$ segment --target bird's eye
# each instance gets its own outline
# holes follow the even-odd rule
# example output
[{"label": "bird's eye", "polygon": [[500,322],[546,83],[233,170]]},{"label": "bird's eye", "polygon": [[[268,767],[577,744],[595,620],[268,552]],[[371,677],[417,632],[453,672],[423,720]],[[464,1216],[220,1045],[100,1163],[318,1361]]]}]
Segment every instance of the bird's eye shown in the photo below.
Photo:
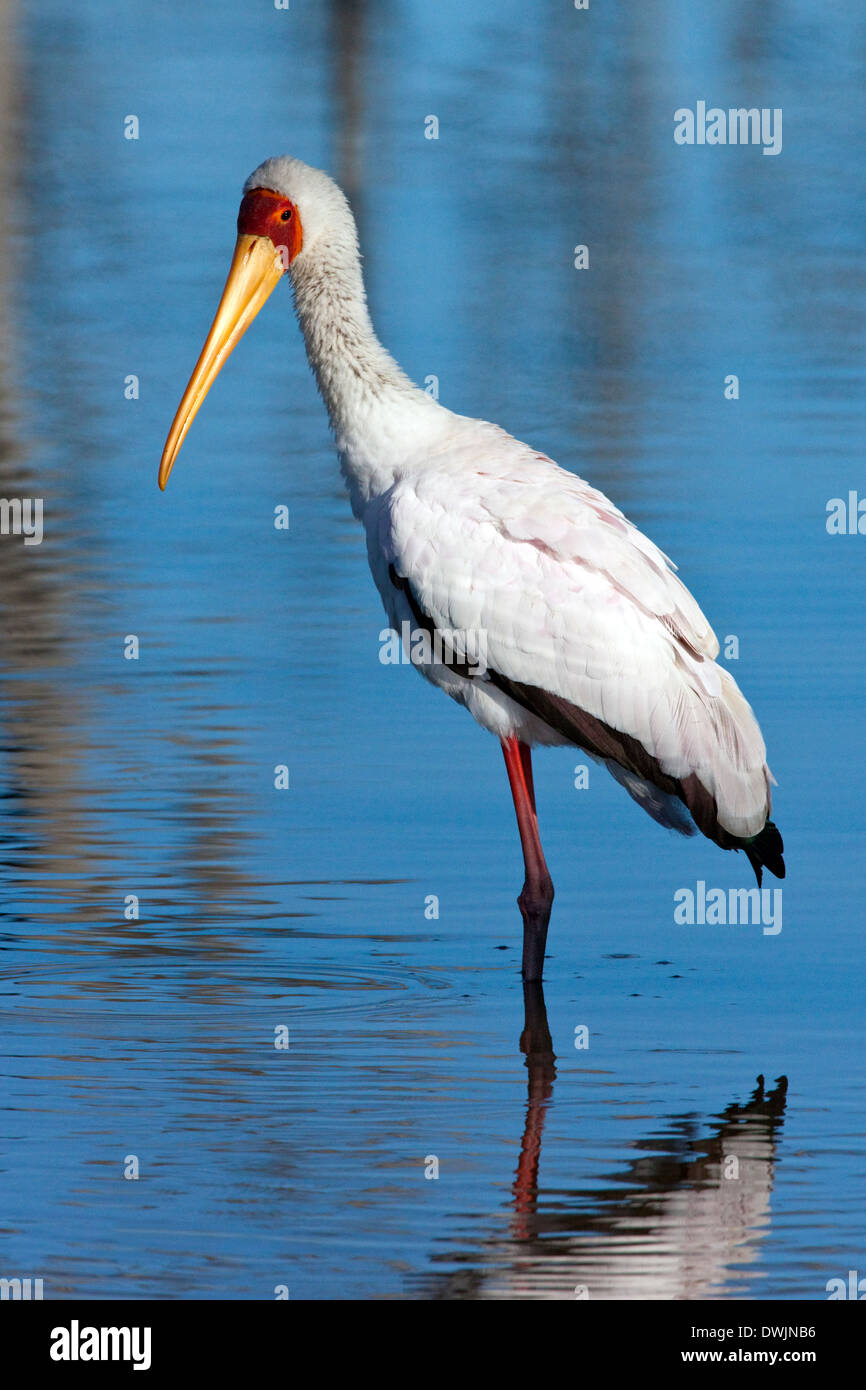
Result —
[{"label": "bird's eye", "polygon": [[281,220],[285,222],[290,220],[292,216],[292,209],[288,209],[283,211],[281,215]]}]

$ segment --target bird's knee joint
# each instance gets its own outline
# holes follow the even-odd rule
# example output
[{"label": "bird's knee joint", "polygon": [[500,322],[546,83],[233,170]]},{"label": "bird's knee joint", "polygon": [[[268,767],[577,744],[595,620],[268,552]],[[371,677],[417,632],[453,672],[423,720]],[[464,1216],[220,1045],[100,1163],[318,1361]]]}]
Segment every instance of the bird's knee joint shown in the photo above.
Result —
[{"label": "bird's knee joint", "polygon": [[537,882],[525,883],[522,891],[518,899],[518,904],[524,914],[530,917],[539,917],[549,913],[554,897],[554,887],[551,879],[548,877]]}]

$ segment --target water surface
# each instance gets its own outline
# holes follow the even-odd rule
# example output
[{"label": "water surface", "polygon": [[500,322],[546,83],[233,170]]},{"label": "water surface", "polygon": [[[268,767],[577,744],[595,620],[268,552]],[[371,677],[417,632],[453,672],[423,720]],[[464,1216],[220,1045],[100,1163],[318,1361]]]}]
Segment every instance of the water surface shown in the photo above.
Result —
[{"label": "water surface", "polygon": [[[828,537],[825,504],[861,483],[864,434],[864,18],[854,3],[835,6],[832,25],[811,5],[729,3],[703,14],[676,0],[608,11],[473,5],[148,6],[46,1],[6,15],[0,306],[0,494],[45,498],[44,543],[0,537],[0,853],[2,1060],[0,1275],[43,1277],[46,1298],[292,1298],[825,1298],[827,1280],[866,1270],[862,1029],[863,537]],[[737,675],[766,732],[788,862],[782,930],[675,924],[672,897],[680,887],[748,885],[744,859],[663,834],[600,771],[578,792],[568,749],[539,754],[536,775],[547,854],[557,887],[544,998],[520,985],[519,846],[497,745],[410,670],[379,664],[381,612],[285,291],[277,292],[207,399],[164,496],[155,489],[159,450],[224,282],[242,179],[264,157],[284,150],[332,170],[358,210],[372,312],[383,339],[417,381],[434,374],[449,407],[496,420],[605,490],[674,558],[720,636],[738,638]],[[784,109],[784,150],[676,147],[672,112],[697,101]],[[590,246],[590,270],[574,270],[574,245]],[[740,400],[723,399],[727,374],[740,377]],[[126,115],[139,116],[140,139],[122,138]],[[272,526],[277,505],[290,507],[288,533]],[[290,790],[273,788],[279,764],[290,768]]]}]

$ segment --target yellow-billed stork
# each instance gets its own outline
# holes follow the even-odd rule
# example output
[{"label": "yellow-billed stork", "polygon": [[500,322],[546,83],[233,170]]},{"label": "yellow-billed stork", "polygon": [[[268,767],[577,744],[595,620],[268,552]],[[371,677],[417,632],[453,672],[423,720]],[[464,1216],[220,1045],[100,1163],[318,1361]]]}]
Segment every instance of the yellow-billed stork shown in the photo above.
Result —
[{"label": "yellow-billed stork", "polygon": [[783,878],[782,840],[771,820],[770,777],[760,727],[730,673],[715,663],[719,641],[668,559],[603,494],[491,423],[454,414],[413,384],[379,342],[368,314],[354,217],[342,191],[326,174],[288,156],[266,160],[247,180],[240,208],[235,253],[217,313],[168,435],[158,477],[163,489],[189,426],[221,367],[284,273],[288,273],[310,363],[328,412],[354,513],[365,527],[371,570],[394,631],[422,634],[420,670],[501,740],[524,854],[525,882],[518,900],[524,923],[523,976],[540,980],[554,890],[539,836],[531,763],[533,745],[573,744],[606,766],[640,806],[662,825],[688,835],[697,829],[725,849],[744,849],[761,884],[762,865]]}]

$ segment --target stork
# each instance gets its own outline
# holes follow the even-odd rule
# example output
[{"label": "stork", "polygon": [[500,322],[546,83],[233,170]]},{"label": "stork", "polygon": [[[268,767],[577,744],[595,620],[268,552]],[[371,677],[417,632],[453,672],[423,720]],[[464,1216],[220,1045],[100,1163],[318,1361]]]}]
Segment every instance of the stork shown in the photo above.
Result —
[{"label": "stork", "polygon": [[247,180],[240,205],[236,248],[217,313],[168,435],[158,481],[163,489],[192,420],[225,361],[285,273],[289,276],[309,361],[327,410],[354,514],[365,528],[370,567],[393,630],[424,634],[421,674],[461,704],[501,742],[524,857],[525,879],[518,901],[524,926],[522,972],[527,982],[541,979],[554,889],[539,834],[530,750],[537,745],[573,745],[606,766],[635,801],[658,823],[687,836],[698,830],[725,850],[744,850],[760,884],[763,867],[784,878],[783,844],[771,816],[770,774],[760,727],[731,674],[714,662],[720,646],[700,608],[665,555],[601,492],[490,422],[455,414],[412,383],[377,339],[367,308],[355,221],[345,195],[326,173],[286,156],[266,160]]}]

